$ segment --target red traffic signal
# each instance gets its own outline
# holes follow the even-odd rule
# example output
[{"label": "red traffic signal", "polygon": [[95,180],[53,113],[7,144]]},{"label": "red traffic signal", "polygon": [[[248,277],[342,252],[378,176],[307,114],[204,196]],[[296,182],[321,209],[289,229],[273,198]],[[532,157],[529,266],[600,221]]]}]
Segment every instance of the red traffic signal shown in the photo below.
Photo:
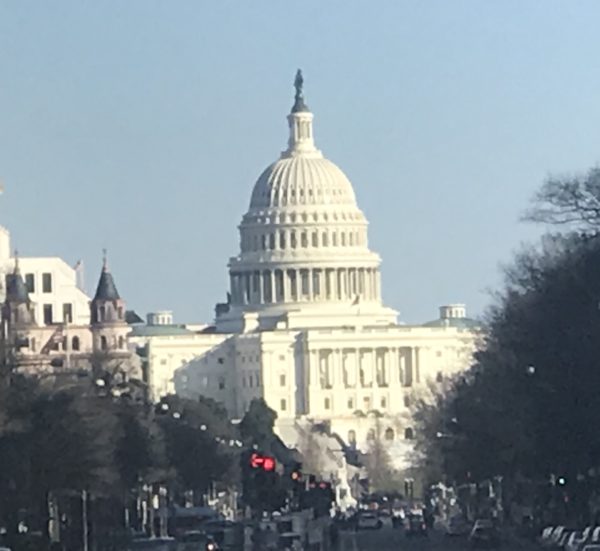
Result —
[{"label": "red traffic signal", "polygon": [[274,458],[273,457],[265,456],[263,459],[263,469],[266,471],[274,471],[276,466],[276,462]]},{"label": "red traffic signal", "polygon": [[250,466],[256,469],[261,468],[265,471],[274,471],[276,467],[276,460],[272,457],[268,456],[264,456],[257,453],[253,453],[250,457]]}]

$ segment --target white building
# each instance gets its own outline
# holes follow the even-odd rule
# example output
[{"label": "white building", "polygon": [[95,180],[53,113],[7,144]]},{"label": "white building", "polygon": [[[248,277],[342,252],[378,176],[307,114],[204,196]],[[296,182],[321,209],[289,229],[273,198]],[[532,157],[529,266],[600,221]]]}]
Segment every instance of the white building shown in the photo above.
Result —
[{"label": "white building", "polygon": [[288,117],[289,133],[288,148],[259,177],[252,192],[249,208],[240,225],[240,253],[229,260],[230,290],[227,303],[217,305],[215,325],[195,332],[175,325],[149,325],[132,338],[147,345],[148,370],[157,395],[175,388],[178,393],[190,397],[206,395],[224,403],[232,417],[241,417],[253,398],[262,396],[277,413],[279,431],[287,442],[294,444],[295,425],[299,419],[331,422],[331,428],[348,441],[364,446],[372,436],[375,416],[383,413],[384,433],[390,443],[413,436],[407,405],[413,387],[465,368],[469,364],[476,336],[476,322],[467,318],[464,305],[442,306],[439,319],[424,325],[398,325],[396,312],[382,304],[380,257],[369,248],[366,218],[358,206],[351,183],[341,170],[315,147],[313,136],[313,115],[304,102],[301,77],[296,80],[296,100]]},{"label": "white building", "polygon": [[[26,257],[20,256],[19,261],[20,267],[29,295],[34,307],[34,314],[39,323],[50,325],[57,323],[71,323],[77,325],[90,324],[90,299],[83,289],[83,272],[81,262],[76,267],[72,267],[59,257]],[[6,291],[4,284],[6,274],[11,274],[15,266],[15,257],[12,253],[9,230],[0,226],[0,302],[4,300]]]}]

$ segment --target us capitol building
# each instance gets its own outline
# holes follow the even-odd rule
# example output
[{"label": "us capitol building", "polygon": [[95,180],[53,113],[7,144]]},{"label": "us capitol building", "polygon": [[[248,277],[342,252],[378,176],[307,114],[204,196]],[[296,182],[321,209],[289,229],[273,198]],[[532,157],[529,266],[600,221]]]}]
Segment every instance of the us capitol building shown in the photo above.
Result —
[{"label": "us capitol building", "polygon": [[352,184],[340,168],[327,159],[314,144],[313,115],[304,100],[302,76],[298,71],[294,104],[288,117],[289,138],[286,150],[260,175],[252,191],[249,206],[240,223],[240,252],[228,261],[230,288],[227,303],[217,305],[214,325],[195,327],[174,325],[170,312],[151,314],[148,325],[132,329],[130,339],[145,347],[149,383],[157,395],[174,390],[187,397],[208,396],[223,403],[233,418],[241,418],[253,398],[262,397],[278,414],[278,431],[288,444],[297,445],[305,424],[326,422],[347,443],[364,447],[376,432],[400,452],[414,436],[408,411],[415,389],[441,383],[445,377],[468,367],[477,337],[477,323],[467,317],[463,304],[441,306],[439,318],[422,326],[397,324],[397,312],[382,303],[380,256],[369,248],[367,220],[357,204]]}]

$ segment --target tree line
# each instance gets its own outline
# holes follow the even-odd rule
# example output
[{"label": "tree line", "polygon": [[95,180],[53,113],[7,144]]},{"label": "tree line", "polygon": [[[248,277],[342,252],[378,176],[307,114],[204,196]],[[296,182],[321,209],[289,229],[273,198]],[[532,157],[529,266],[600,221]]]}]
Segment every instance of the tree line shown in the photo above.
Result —
[{"label": "tree line", "polygon": [[546,224],[550,229],[538,243],[522,248],[504,271],[504,283],[484,317],[483,329],[471,368],[447,384],[441,392],[435,391],[417,403],[415,413],[418,429],[418,458],[428,480],[461,485],[502,477],[507,500],[528,502],[537,513],[587,518],[596,513],[588,506],[600,488],[600,431],[596,428],[600,402],[600,169],[594,168],[584,175],[561,179],[550,178],[535,196],[524,218],[529,221]]}]

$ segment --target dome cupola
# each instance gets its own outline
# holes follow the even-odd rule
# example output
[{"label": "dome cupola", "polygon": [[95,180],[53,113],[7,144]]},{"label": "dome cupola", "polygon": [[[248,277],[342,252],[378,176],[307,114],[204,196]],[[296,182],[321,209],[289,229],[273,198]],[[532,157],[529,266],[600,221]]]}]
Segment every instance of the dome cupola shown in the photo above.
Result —
[{"label": "dome cupola", "polygon": [[324,157],[315,145],[313,129],[314,118],[305,101],[303,76],[299,69],[294,82],[295,92],[293,107],[287,117],[289,130],[288,147],[259,177],[252,191],[249,207],[240,224],[240,254],[230,259],[231,295],[225,317],[242,312],[255,312],[267,317],[301,309],[324,308],[343,310],[358,301],[381,311],[379,256],[368,249],[367,220],[358,206],[351,182],[339,167]]}]

